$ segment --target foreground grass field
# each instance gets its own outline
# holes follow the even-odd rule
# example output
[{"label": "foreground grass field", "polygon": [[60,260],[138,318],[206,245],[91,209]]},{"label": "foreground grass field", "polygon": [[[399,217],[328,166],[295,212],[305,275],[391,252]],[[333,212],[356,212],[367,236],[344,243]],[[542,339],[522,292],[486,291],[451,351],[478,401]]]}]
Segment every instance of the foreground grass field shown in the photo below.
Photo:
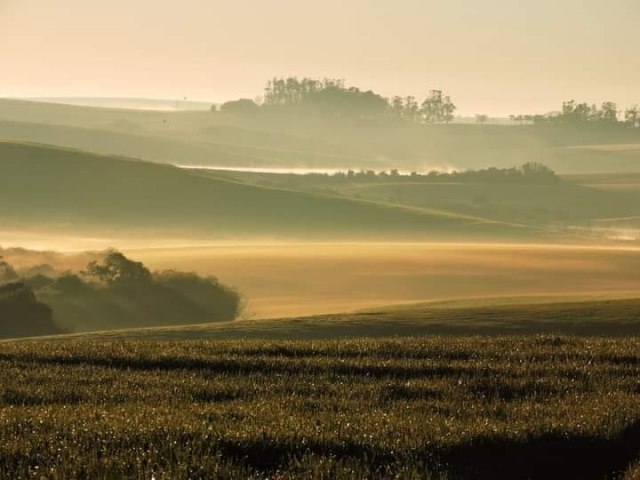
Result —
[{"label": "foreground grass field", "polygon": [[90,341],[5,343],[0,345],[0,478],[157,478],[483,478],[489,479],[546,478],[621,478],[640,453],[640,339],[578,338],[551,336],[479,337],[435,337],[408,339],[277,342],[268,341],[112,342]]}]

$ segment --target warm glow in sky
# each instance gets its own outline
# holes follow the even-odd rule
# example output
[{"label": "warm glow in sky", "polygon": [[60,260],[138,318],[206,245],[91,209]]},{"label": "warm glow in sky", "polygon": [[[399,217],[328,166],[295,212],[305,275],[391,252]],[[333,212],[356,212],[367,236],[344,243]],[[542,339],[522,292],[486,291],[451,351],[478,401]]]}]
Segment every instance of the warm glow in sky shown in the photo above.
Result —
[{"label": "warm glow in sky", "polygon": [[486,113],[494,115],[528,112],[548,112],[570,97],[591,102],[611,99],[623,106],[640,102],[639,0],[326,0],[319,2],[299,0],[108,0],[0,0],[0,96],[96,96],[201,99],[215,101],[260,94],[266,78],[284,75],[343,77],[351,84],[389,96],[394,94],[422,96],[432,88],[442,88],[452,95],[462,114]]}]

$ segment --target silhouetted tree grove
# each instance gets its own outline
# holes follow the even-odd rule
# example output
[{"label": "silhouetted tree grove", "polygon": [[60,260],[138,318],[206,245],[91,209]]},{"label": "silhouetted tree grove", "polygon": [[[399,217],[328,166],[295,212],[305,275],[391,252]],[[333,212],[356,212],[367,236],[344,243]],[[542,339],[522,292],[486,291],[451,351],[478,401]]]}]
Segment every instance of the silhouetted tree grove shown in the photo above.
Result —
[{"label": "silhouetted tree grove", "polygon": [[463,181],[494,183],[521,182],[545,184],[558,182],[562,179],[551,169],[544,164],[529,162],[519,167],[503,168],[490,167],[485,169],[454,171],[450,172],[434,171],[424,173],[412,172],[408,174],[401,175],[398,170],[384,171],[363,170],[359,171],[349,170],[345,172],[338,172],[330,175],[326,174],[309,174],[309,175],[330,177],[336,180],[344,179],[350,181],[354,179],[377,181],[381,177],[394,177],[394,181],[425,182],[452,182],[465,182]]},{"label": "silhouetted tree grove", "polygon": [[87,273],[97,279],[111,285],[134,285],[143,283],[147,283],[151,281],[151,272],[140,262],[136,262],[129,259],[119,252],[112,250],[107,253],[101,262],[95,261],[90,262],[87,267]]},{"label": "silhouetted tree grove", "polygon": [[511,115],[510,117],[513,122],[523,124],[525,123],[537,125],[565,125],[576,126],[593,125],[618,126],[636,128],[640,128],[640,109],[637,105],[629,108],[622,114],[616,103],[609,101],[604,102],[599,106],[592,104],[570,100],[571,101],[564,101],[560,112],[552,113],[545,115]]},{"label": "silhouetted tree grove", "polygon": [[370,117],[382,115],[386,112],[388,105],[387,100],[371,91],[363,91],[354,87],[345,87],[344,80],[328,79],[317,79],[291,77],[284,79],[274,78],[268,82],[264,94],[264,109],[278,109],[286,111],[302,111],[334,116],[355,117]]},{"label": "silhouetted tree grove", "polygon": [[625,122],[629,127],[634,128],[640,128],[640,107],[634,105],[625,111]]},{"label": "silhouetted tree grove", "polygon": [[434,90],[421,102],[413,96],[386,98],[370,90],[365,91],[355,87],[346,87],[344,80],[325,78],[320,79],[289,77],[287,78],[272,78],[265,87],[264,96],[260,105],[252,100],[242,99],[224,103],[221,108],[221,112],[243,114],[256,113],[260,111],[287,113],[309,113],[335,117],[356,118],[393,118],[412,123],[447,123],[453,120],[456,108],[450,97],[445,95],[439,90]]},{"label": "silhouetted tree grove", "polygon": [[423,119],[426,123],[450,123],[454,118],[454,114],[456,107],[449,96],[445,96],[441,90],[432,90],[427,98],[423,102],[420,112]]}]

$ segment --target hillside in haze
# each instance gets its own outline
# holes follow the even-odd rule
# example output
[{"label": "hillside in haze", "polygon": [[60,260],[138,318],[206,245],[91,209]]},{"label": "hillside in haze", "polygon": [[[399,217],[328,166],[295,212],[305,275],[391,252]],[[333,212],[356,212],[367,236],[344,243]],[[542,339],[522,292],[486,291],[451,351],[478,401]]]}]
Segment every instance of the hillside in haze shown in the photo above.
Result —
[{"label": "hillside in haze", "polygon": [[250,167],[375,168],[399,168],[404,170],[457,169],[513,166],[532,161],[544,163],[559,173],[595,173],[636,172],[640,170],[640,129],[592,125],[584,126],[514,125],[406,124],[388,119],[340,118],[306,114],[298,115],[262,112],[253,114],[198,112],[166,112],[85,107],[0,99],[0,138],[50,144],[173,164]]},{"label": "hillside in haze", "polygon": [[310,174],[306,175],[251,172],[201,170],[202,174],[276,188],[284,188],[310,192],[339,194],[348,197],[422,208],[432,208],[457,214],[530,225],[564,228],[580,226],[586,228],[607,224],[622,227],[637,227],[640,213],[640,178],[639,174],[556,176],[529,179],[521,176],[523,166],[517,168],[499,169],[419,175],[400,175],[396,172],[348,172],[344,174]]},{"label": "hillside in haze", "polygon": [[218,238],[247,236],[333,238],[428,238],[509,237],[535,234],[535,230],[517,225],[491,221],[424,208],[409,207],[349,198],[258,186],[227,179],[201,175],[173,167],[44,146],[3,142],[0,146],[0,218],[5,228],[29,228],[44,231],[113,233],[114,229],[126,229],[128,236],[137,233],[162,232],[166,235]]},{"label": "hillside in haze", "polygon": [[126,109],[169,111],[177,110],[188,111],[209,111],[213,103],[207,102],[194,101],[183,99],[160,99],[138,98],[95,97],[50,97],[48,98],[26,98],[23,100],[68,105],[85,106],[103,108]]},{"label": "hillside in haze", "polygon": [[296,175],[180,169],[172,166],[49,146],[0,141],[0,217],[6,229],[73,234],[109,234],[120,230],[141,235],[162,232],[165,237],[221,239],[234,237],[239,238],[373,239],[488,240],[531,240],[572,238],[578,233],[616,238],[619,230],[627,232],[626,236],[637,239],[640,198],[640,189],[625,175],[626,184],[614,176],[603,186],[596,175],[539,181],[485,179],[482,172],[505,174],[513,170],[489,170],[461,175],[417,176],[387,175]]}]

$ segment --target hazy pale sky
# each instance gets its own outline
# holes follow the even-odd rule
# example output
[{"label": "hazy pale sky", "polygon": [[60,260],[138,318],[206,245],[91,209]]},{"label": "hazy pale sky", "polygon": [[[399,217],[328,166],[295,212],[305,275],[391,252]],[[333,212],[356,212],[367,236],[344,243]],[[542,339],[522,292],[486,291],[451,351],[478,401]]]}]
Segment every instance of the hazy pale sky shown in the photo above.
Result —
[{"label": "hazy pale sky", "polygon": [[463,114],[486,113],[497,115],[527,112],[548,112],[570,97],[591,102],[611,99],[623,106],[640,102],[640,0],[326,0],[319,2],[300,0],[108,0],[0,0],[0,96],[97,96],[200,99],[215,101],[259,95],[267,78],[285,75],[343,77],[349,84],[376,91],[388,97],[394,94],[422,96],[435,87],[448,91]]}]

